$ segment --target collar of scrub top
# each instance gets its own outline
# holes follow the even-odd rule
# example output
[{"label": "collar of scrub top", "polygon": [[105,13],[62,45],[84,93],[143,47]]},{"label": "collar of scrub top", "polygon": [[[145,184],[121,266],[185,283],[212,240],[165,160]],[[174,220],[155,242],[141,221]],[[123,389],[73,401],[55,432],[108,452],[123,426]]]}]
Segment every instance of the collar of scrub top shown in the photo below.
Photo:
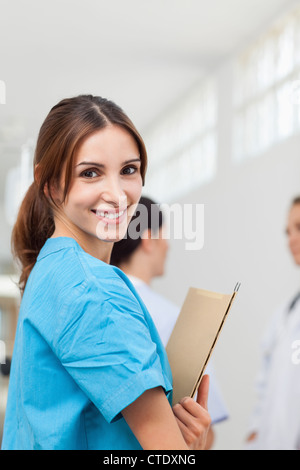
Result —
[{"label": "collar of scrub top", "polygon": [[142,279],[138,278],[135,276],[127,274],[127,276],[134,286],[143,285],[147,285]]},{"label": "collar of scrub top", "polygon": [[289,308],[288,312],[290,313],[293,310],[300,299],[300,291],[293,300],[290,305]]}]

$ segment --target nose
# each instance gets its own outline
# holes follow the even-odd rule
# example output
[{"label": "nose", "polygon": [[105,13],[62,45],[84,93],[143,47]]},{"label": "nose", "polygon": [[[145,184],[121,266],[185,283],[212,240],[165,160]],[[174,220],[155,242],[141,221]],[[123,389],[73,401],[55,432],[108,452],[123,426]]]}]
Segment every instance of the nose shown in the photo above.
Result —
[{"label": "nose", "polygon": [[110,175],[112,176],[106,177],[105,181],[104,186],[102,186],[101,198],[108,204],[112,205],[115,207],[122,207],[126,206],[126,201],[127,199],[126,194],[122,186],[120,179],[114,175]]}]

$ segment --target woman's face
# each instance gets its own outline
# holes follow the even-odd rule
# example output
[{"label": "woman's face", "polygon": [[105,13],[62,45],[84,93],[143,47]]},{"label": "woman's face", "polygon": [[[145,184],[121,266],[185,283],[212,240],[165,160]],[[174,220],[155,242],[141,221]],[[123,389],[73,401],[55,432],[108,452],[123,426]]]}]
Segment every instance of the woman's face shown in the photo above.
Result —
[{"label": "woman's face", "polygon": [[133,137],[124,129],[115,125],[109,125],[103,129],[97,131],[82,142],[75,159],[73,178],[70,189],[64,202],[61,206],[62,213],[60,218],[65,222],[67,227],[84,237],[97,238],[104,241],[116,241],[124,237],[131,217],[140,198],[142,189],[141,164],[138,146]]},{"label": "woman's face", "polygon": [[300,204],[294,204],[291,209],[289,215],[288,220],[287,233],[290,251],[297,265],[300,265]]}]

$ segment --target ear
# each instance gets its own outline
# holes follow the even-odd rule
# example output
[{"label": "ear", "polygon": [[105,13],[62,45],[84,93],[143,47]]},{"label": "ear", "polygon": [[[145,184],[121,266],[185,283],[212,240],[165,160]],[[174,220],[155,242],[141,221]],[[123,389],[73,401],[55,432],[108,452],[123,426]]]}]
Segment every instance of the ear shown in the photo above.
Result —
[{"label": "ear", "polygon": [[[45,197],[49,200],[53,200],[58,203],[59,203],[59,192],[57,187],[58,186],[54,184],[48,185],[50,184],[46,183],[45,182],[43,190]],[[36,163],[34,171],[34,175],[35,181],[36,181],[38,186],[40,185],[41,174],[41,170],[38,163],[37,165]]]},{"label": "ear", "polygon": [[141,237],[141,246],[147,253],[151,253],[152,252],[154,248],[153,244],[153,240],[151,236],[151,231],[152,230],[148,229],[144,231]]},{"label": "ear", "polygon": [[44,194],[45,195],[47,199],[51,199],[51,195],[53,199],[53,191],[49,190],[49,186],[47,182],[44,186],[43,190]]},{"label": "ear", "polygon": [[36,164],[34,168],[34,179],[38,186],[39,186],[40,182],[41,175],[40,177],[41,170],[39,164]]},{"label": "ear", "polygon": [[[34,179],[38,187],[40,187],[41,177],[41,169],[39,164],[36,164],[34,170]],[[48,188],[48,184],[45,184],[43,191],[47,199],[51,198],[50,197],[49,191]]]}]

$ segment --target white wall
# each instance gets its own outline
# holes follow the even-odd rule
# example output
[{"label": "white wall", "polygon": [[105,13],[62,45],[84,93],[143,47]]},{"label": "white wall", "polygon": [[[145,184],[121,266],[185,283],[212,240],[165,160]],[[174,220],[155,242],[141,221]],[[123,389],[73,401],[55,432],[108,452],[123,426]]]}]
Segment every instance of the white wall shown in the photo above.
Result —
[{"label": "white wall", "polygon": [[286,245],[285,228],[287,211],[292,198],[300,193],[300,135],[296,136],[281,143],[263,155],[237,165],[232,160],[231,144],[232,126],[232,66],[230,61],[218,71],[219,87],[219,165],[216,180],[181,199],[180,203],[205,203],[205,242],[202,251],[186,251],[184,240],[171,240],[166,275],[154,283],[155,289],[181,305],[190,286],[230,293],[238,280],[242,283],[238,297],[223,330],[213,354],[213,361],[219,382],[230,413],[230,419],[216,428],[217,436],[214,449],[241,449],[247,430],[247,424],[255,399],[254,382],[259,364],[259,344],[266,325],[278,304],[293,295],[299,287],[299,272],[293,264]]}]

